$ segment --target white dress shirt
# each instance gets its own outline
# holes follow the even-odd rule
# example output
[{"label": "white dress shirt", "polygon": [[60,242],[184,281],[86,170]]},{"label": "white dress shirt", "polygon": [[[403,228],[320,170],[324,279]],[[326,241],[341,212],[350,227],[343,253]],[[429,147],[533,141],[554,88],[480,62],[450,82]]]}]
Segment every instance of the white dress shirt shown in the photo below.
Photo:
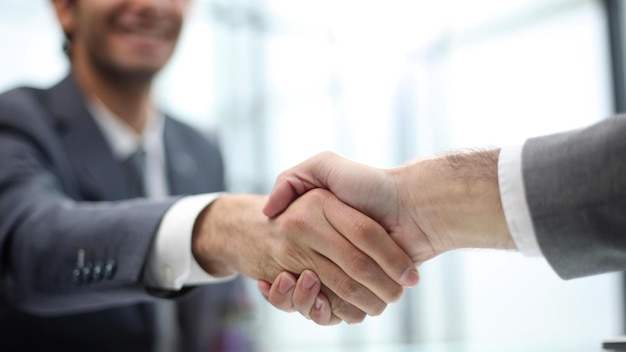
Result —
[{"label": "white dress shirt", "polygon": [[522,170],[522,153],[523,145],[518,145],[501,148],[499,155],[498,166],[498,176],[501,199],[507,224],[513,239],[519,251],[526,256],[542,256],[541,250],[537,241],[527,201]]},{"label": "white dress shirt", "polygon": [[[223,278],[216,278],[205,272],[196,261],[191,251],[191,237],[196,218],[202,210],[218,197],[221,193],[211,193],[180,198],[165,214],[160,225],[147,260],[144,282],[147,286],[179,291],[185,285],[217,283],[233,279],[236,275]],[[164,140],[164,116],[155,110],[148,120],[143,133],[138,134],[97,100],[91,100],[88,107],[98,126],[104,135],[115,157],[123,161],[140,148],[143,148],[146,154],[146,172],[145,183],[146,195],[152,198],[161,198],[169,196],[166,167]]]}]

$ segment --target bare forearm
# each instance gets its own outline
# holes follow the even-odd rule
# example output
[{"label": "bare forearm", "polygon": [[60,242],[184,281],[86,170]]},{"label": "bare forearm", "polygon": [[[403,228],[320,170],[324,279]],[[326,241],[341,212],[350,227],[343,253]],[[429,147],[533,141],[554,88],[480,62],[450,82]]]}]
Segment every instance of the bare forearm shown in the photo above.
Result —
[{"label": "bare forearm", "polygon": [[489,150],[457,152],[430,159],[418,161],[391,171],[399,181],[399,193],[402,201],[417,220],[433,246],[436,254],[458,248],[479,248],[516,249],[507,227],[502,207],[498,183],[498,149]]}]

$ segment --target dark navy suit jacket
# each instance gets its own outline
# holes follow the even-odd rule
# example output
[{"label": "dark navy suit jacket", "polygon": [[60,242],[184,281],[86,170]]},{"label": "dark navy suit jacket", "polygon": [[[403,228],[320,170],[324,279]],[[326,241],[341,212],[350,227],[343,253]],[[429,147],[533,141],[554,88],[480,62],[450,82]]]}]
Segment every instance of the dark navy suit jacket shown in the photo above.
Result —
[{"label": "dark navy suit jacket", "polygon": [[[150,351],[153,338],[153,292],[149,294],[141,281],[148,252],[162,217],[177,198],[159,200],[131,199],[131,185],[119,161],[115,158],[86,108],[84,98],[71,75],[49,90],[19,88],[0,95],[0,284],[0,350],[117,351]],[[218,147],[191,128],[167,116],[164,131],[167,173],[171,193],[179,195],[223,191],[224,185],[222,161]],[[197,288],[177,298],[184,343],[187,350],[215,350],[217,335],[226,326],[224,321],[244,298],[241,282],[237,281]],[[84,254],[84,264],[78,263],[79,250]]]}]

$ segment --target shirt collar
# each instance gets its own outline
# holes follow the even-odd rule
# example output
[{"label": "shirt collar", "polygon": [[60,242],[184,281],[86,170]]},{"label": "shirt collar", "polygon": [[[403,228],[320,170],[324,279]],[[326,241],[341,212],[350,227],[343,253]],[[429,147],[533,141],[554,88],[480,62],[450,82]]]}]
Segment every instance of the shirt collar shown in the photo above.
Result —
[{"label": "shirt collar", "polygon": [[118,159],[123,160],[127,158],[141,147],[148,153],[161,150],[163,143],[164,116],[156,110],[153,110],[147,121],[145,128],[141,134],[137,133],[121,119],[119,118],[100,101],[96,98],[92,98],[88,103],[88,109],[91,113],[96,123],[104,135],[114,154]]}]

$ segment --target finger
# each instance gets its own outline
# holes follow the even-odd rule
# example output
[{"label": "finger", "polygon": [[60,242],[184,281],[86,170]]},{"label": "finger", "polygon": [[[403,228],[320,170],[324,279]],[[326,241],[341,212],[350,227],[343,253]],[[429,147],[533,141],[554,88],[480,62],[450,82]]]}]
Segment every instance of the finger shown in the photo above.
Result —
[{"label": "finger", "polygon": [[259,290],[266,300],[267,298],[268,300],[271,287],[271,284],[268,282],[263,280],[259,280],[257,284],[257,286]]},{"label": "finger", "polygon": [[291,274],[287,272],[281,272],[276,278],[271,287],[268,296],[269,302],[277,308],[287,312],[294,312],[295,310],[292,298],[296,283],[296,278]]},{"label": "finger", "polygon": [[[419,279],[419,274],[411,258],[393,239],[382,226],[351,207],[331,197],[325,204],[325,213],[332,226],[355,246],[374,261],[388,276],[400,285],[409,287],[417,285]],[[372,288],[374,292],[389,303],[389,299],[394,300],[399,298],[397,288],[386,290],[388,284],[383,276],[375,276],[384,281],[376,282],[374,286],[369,286],[372,282],[365,282],[366,286]],[[361,271],[360,266],[366,264],[360,263],[365,259],[353,258],[353,264],[347,272],[350,276]]]},{"label": "finger", "polygon": [[[326,297],[332,313],[331,321],[331,325],[343,321],[347,322],[349,324],[354,324],[362,322],[367,317],[367,313],[339,297],[326,286],[322,285],[320,295],[324,295]],[[325,304],[323,300],[321,304]]]},{"label": "finger", "polygon": [[300,275],[297,281],[296,286],[293,292],[292,299],[294,309],[299,312],[304,316],[310,319],[310,312],[314,307],[316,299],[321,287],[321,283],[317,275],[313,272],[309,270],[304,270]]},{"label": "finger", "polygon": [[[333,313],[343,320],[350,322],[360,322],[364,317],[355,320],[355,316],[361,316],[360,312],[372,315],[380,315],[387,305],[385,301],[375,294],[367,287],[354,280],[341,269],[337,264],[326,257],[318,254],[318,258],[314,261],[315,269],[322,283],[328,290],[323,291],[329,299],[331,299],[330,291],[337,297],[331,300],[331,305]],[[342,308],[337,312],[337,304]],[[389,280],[393,285],[400,286]],[[351,251],[357,251],[353,247]],[[354,308],[359,311],[355,313]],[[342,310],[347,311],[342,314]],[[348,253],[349,251],[341,253]]]},{"label": "finger", "polygon": [[316,298],[314,306],[310,313],[311,319],[318,324],[323,325],[335,325],[340,323],[342,321],[337,316],[332,313],[332,309],[330,303],[324,293],[320,292]]},{"label": "finger", "polygon": [[[355,241],[361,237],[371,236],[385,238],[393,244],[389,236],[383,228],[372,220],[350,207],[341,202],[329,192],[324,190],[312,190],[316,194],[325,198],[322,207],[326,220],[334,229],[321,232],[322,239],[312,244],[314,249],[334,262],[342,269],[346,276],[334,278],[337,282],[328,282],[322,279],[324,283],[342,298],[371,314],[376,314],[362,300],[358,301],[354,299],[364,299],[369,298],[361,294],[359,287],[366,287],[375,295],[386,303],[395,302],[401,295],[404,289],[397,281],[393,279],[369,256],[354,245],[350,240]],[[328,272],[317,270],[318,276]],[[352,297],[356,292],[362,295]],[[403,273],[397,275],[399,279]],[[408,258],[410,267],[412,263]]]},{"label": "finger", "polygon": [[[265,281],[259,281],[259,287],[266,298],[282,307],[286,307],[290,304],[284,302],[292,302],[295,309],[307,318],[321,325],[334,325],[342,322],[337,316],[333,315],[330,303],[325,295],[320,292],[321,286],[319,279],[315,273],[309,270],[305,270],[297,280],[295,289],[286,293],[282,293],[277,290],[271,290],[271,284]],[[293,291],[293,295],[288,294]],[[275,281],[278,283],[278,277]],[[271,300],[270,297],[270,290],[271,292]]]},{"label": "finger", "polygon": [[332,315],[330,304],[324,305],[322,300],[317,297],[320,295],[321,283],[317,275],[313,272],[309,270],[305,270],[301,274],[296,284],[296,287],[293,293],[293,307],[304,316],[315,321],[317,323],[321,325],[327,325],[330,323]]}]

